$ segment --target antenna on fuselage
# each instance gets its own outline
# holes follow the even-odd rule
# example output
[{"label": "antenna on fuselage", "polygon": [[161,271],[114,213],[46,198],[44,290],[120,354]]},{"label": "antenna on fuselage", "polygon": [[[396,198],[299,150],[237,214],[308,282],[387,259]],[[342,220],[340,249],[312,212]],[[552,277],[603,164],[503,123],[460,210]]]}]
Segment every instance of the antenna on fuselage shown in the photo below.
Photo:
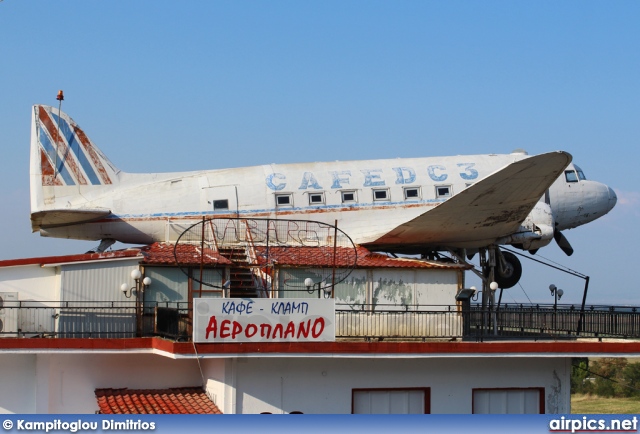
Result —
[{"label": "antenna on fuselage", "polygon": [[59,102],[58,119],[57,137],[55,141],[55,148],[54,171],[54,180],[56,179],[57,175],[58,146],[58,142],[60,139],[60,131],[61,109],[61,104],[64,99],[64,95],[63,90],[59,90],[56,98]]}]

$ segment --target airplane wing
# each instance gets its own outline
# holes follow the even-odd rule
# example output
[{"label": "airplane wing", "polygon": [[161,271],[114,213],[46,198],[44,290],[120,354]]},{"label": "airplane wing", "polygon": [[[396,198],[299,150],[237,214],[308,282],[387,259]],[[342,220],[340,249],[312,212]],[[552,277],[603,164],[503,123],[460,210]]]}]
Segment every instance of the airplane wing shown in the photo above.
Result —
[{"label": "airplane wing", "polygon": [[111,210],[99,209],[65,209],[61,210],[55,210],[39,211],[31,214],[32,229],[34,232],[40,229],[50,228],[76,224],[89,222],[103,218],[111,214]]},{"label": "airplane wing", "polygon": [[545,192],[564,170],[571,161],[571,155],[565,152],[559,151],[530,157],[513,163],[497,171],[469,187],[432,209],[392,230],[372,243],[368,243],[367,247],[390,247],[413,246],[417,248],[422,246],[481,247],[491,244],[498,238],[515,232]]}]

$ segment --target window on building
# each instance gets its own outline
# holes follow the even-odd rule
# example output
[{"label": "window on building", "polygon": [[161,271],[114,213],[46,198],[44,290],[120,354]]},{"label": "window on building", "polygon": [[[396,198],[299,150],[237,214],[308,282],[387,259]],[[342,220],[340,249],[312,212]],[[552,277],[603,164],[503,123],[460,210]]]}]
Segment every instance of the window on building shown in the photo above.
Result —
[{"label": "window on building", "polygon": [[309,196],[309,204],[312,205],[317,205],[324,204],[325,200],[324,199],[324,195],[323,191],[318,193],[310,193]]},{"label": "window on building", "polygon": [[437,186],[435,187],[436,191],[436,198],[441,198],[450,197],[451,195],[451,186],[447,185],[445,186]]},{"label": "window on building", "polygon": [[226,199],[222,200],[214,200],[213,203],[213,207],[214,211],[219,210],[227,210],[229,209],[228,200]]},{"label": "window on building", "polygon": [[352,203],[357,201],[356,196],[356,192],[352,190],[347,190],[349,191],[342,191],[341,194],[342,199],[342,203]]},{"label": "window on building", "polygon": [[404,196],[405,200],[418,199],[420,198],[420,187],[404,187]]},{"label": "window on building", "polygon": [[473,414],[544,414],[544,388],[504,388],[502,389],[473,389]]},{"label": "window on building", "polygon": [[374,189],[373,192],[373,200],[376,201],[385,201],[389,200],[389,193],[388,189]]},{"label": "window on building", "polygon": [[426,414],[430,413],[430,388],[409,388],[407,389],[352,389],[352,414]]},{"label": "window on building", "polygon": [[276,201],[276,206],[279,207],[284,207],[291,206],[293,205],[293,201],[292,194],[277,194],[275,195]]}]

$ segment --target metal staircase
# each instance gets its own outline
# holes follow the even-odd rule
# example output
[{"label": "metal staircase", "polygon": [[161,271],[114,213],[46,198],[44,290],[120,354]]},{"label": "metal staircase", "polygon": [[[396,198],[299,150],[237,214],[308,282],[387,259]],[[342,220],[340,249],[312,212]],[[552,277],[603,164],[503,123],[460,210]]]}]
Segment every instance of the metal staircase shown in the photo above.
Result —
[{"label": "metal staircase", "polygon": [[258,297],[258,290],[250,264],[246,254],[245,248],[241,247],[228,247],[219,249],[219,253],[224,257],[228,259],[234,264],[230,269],[230,285],[229,296],[232,298],[253,298]]}]

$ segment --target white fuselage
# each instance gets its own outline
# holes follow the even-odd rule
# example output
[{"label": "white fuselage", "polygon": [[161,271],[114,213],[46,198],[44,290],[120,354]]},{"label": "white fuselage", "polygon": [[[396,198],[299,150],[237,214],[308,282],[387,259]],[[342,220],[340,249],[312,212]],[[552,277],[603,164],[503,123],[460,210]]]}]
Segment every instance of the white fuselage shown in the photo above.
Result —
[{"label": "white fuselage", "polygon": [[[253,217],[319,221],[330,224],[336,224],[358,244],[369,244],[399,225],[428,211],[479,180],[513,162],[528,157],[522,153],[437,157],[410,159],[369,160],[257,166],[245,168],[162,174],[131,174],[119,172],[117,185],[55,187],[56,194],[50,209],[71,208],[102,208],[111,210],[112,216],[89,223],[41,229],[42,235],[57,237],[94,240],[112,238],[125,243],[148,243],[156,241],[174,241],[190,225],[206,217]],[[563,174],[550,188],[548,198],[556,225],[560,229],[573,228],[606,214],[615,204],[615,194],[607,185],[581,179],[570,183]],[[476,240],[471,233],[462,247],[483,247],[488,240]],[[571,164],[566,170],[575,171]]]}]

